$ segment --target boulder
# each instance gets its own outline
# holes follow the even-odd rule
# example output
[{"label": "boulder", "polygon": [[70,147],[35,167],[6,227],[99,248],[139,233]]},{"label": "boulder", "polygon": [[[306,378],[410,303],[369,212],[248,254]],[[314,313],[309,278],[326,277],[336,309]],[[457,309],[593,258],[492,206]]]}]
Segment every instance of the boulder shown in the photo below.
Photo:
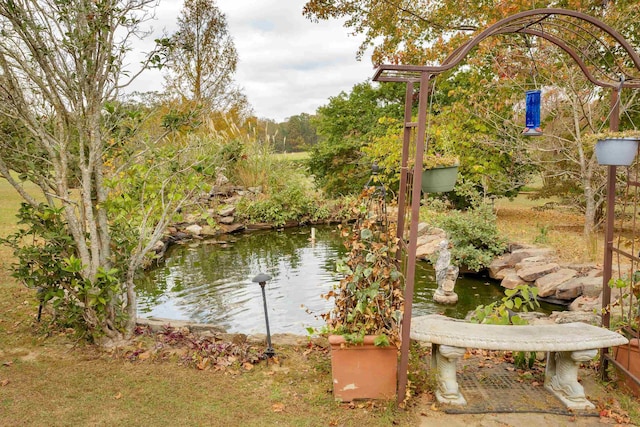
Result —
[{"label": "boulder", "polygon": [[[556,294],[556,289],[561,285],[577,275],[577,271],[572,269],[565,268],[561,268],[535,280],[535,284],[538,289],[538,296],[543,297],[551,296]],[[521,274],[522,270],[518,273]]]},{"label": "boulder", "polygon": [[[603,281],[601,273],[599,276],[589,276],[580,278],[583,286],[583,290],[582,294],[586,296],[593,297],[598,297],[602,293],[603,287]],[[602,270],[599,271],[602,273]]]},{"label": "boulder", "polygon": [[504,276],[504,274],[501,274],[502,277],[498,277],[501,271],[509,268],[509,253],[504,255],[500,256],[493,259],[488,268],[489,272],[489,276],[493,279],[501,280]]},{"label": "boulder", "polygon": [[559,265],[556,263],[534,263],[529,266],[524,267],[516,273],[525,281],[528,282],[533,282],[543,276],[550,274],[559,270]]},{"label": "boulder", "polygon": [[516,274],[516,270],[512,268],[504,268],[491,277],[496,280],[502,280],[506,277],[511,274]]},{"label": "boulder", "polygon": [[548,317],[556,323],[560,324],[577,322],[581,322],[597,326],[601,326],[601,317],[597,314],[593,312],[581,311],[571,311],[555,312],[555,311]]},{"label": "boulder", "polygon": [[234,217],[232,216],[226,216],[219,219],[218,220],[219,223],[228,225],[233,223],[234,221]]},{"label": "boulder", "polygon": [[202,228],[200,225],[196,224],[191,224],[185,228],[185,231],[195,236],[199,236],[201,234]]},{"label": "boulder", "polygon": [[572,300],[582,295],[583,293],[583,285],[580,278],[569,280],[563,283],[556,288],[555,295],[556,298],[564,300]]},{"label": "boulder", "polygon": [[234,206],[228,206],[218,210],[217,214],[224,217],[230,216],[234,214],[236,210],[236,207]]},{"label": "boulder", "polygon": [[526,267],[528,267],[535,264],[543,264],[548,263],[554,261],[551,259],[546,257],[538,256],[534,256],[536,257],[531,257],[522,259],[521,261],[515,264],[515,270],[518,271]]},{"label": "boulder", "polygon": [[602,307],[602,293],[597,297],[588,297],[583,295],[575,299],[569,306],[569,311],[575,311],[598,312]]},{"label": "boulder", "polygon": [[530,258],[540,256],[547,257],[551,257],[551,258],[555,256],[555,250],[551,248],[525,248],[521,249],[516,249],[512,251],[509,260],[510,266],[515,266],[517,263],[526,258]]},{"label": "boulder", "polygon": [[219,234],[218,230],[208,225],[203,225],[201,231],[200,230],[200,235],[205,236],[215,236]]},{"label": "boulder", "polygon": [[529,284],[521,278],[514,270],[514,271],[507,274],[501,282],[501,286],[507,289],[513,289],[517,286],[523,284]]}]

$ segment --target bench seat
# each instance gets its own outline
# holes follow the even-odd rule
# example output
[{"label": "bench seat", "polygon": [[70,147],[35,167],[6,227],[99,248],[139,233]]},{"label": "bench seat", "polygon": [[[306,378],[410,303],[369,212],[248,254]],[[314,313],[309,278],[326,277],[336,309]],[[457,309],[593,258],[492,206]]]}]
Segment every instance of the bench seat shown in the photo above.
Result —
[{"label": "bench seat", "polygon": [[439,315],[413,317],[411,327],[411,339],[431,343],[433,347],[432,356],[432,365],[435,369],[438,382],[437,399],[443,403],[465,405],[466,401],[459,390],[456,377],[456,364],[458,359],[463,356],[467,348],[499,350],[547,352],[547,362],[545,376],[545,387],[555,394],[569,409],[591,409],[595,406],[586,399],[582,386],[578,383],[577,374],[580,363],[591,360],[597,355],[598,349],[626,344],[628,340],[623,336],[610,330],[580,322],[563,324],[535,325],[502,325],[476,324],[449,318]]}]

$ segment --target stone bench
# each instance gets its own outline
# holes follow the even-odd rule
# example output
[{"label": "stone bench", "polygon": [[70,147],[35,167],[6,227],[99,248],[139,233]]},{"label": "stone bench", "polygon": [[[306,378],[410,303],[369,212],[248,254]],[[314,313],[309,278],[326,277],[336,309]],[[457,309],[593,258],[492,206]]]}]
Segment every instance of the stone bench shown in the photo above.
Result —
[{"label": "stone bench", "polygon": [[474,348],[490,350],[533,351],[547,351],[547,359],[544,386],[553,393],[570,409],[591,409],[595,406],[586,399],[583,387],[579,384],[577,376],[580,363],[593,359],[598,354],[598,349],[626,344],[628,340],[617,332],[583,323],[552,324],[546,325],[497,325],[469,323],[439,315],[430,315],[412,318],[411,339],[432,343],[432,368],[436,368],[437,384],[436,396],[439,402],[466,406],[466,401],[460,392],[456,377],[456,361],[465,354],[467,348]]}]

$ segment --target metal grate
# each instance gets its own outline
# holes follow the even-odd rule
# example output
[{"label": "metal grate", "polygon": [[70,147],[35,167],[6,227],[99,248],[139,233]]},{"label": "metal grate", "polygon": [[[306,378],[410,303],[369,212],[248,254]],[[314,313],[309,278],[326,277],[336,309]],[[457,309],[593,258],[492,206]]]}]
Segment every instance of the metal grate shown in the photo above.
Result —
[{"label": "metal grate", "polygon": [[461,391],[467,401],[467,406],[442,405],[444,413],[455,414],[508,413],[546,413],[563,415],[598,416],[598,410],[590,410],[570,411],[551,393],[544,387],[541,379],[538,386],[531,380],[521,380],[517,372],[508,370],[509,365],[501,364],[490,367],[465,369],[463,373],[458,373],[458,380]]}]

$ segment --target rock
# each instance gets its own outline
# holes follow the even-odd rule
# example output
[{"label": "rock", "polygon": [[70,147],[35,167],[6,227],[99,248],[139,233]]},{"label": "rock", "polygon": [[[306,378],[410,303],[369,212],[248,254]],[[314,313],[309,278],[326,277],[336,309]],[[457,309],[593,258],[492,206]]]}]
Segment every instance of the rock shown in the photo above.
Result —
[{"label": "rock", "polygon": [[[432,254],[436,253],[439,249],[439,245],[442,240],[442,236],[437,236],[429,235],[427,236],[422,236],[419,241],[421,238],[423,243],[417,246],[416,251],[416,258],[424,259],[428,259]],[[424,241],[429,239],[423,239],[422,238],[430,237],[429,241],[426,242]]]},{"label": "rock", "polygon": [[237,195],[225,199],[222,201],[226,204],[232,204],[234,205],[239,202],[242,198],[242,197]]},{"label": "rock", "polygon": [[517,275],[521,277],[525,281],[529,282],[533,282],[543,276],[553,273],[559,269],[559,265],[556,263],[542,263],[540,264],[536,263],[529,266],[525,267],[518,271],[517,270]]},{"label": "rock", "polygon": [[573,263],[569,264],[563,265],[560,267],[566,268],[570,268],[577,271],[579,276],[583,276],[588,274],[595,269],[594,264],[582,264]]},{"label": "rock", "polygon": [[569,306],[569,311],[581,311],[592,312],[596,311],[599,312],[602,307],[602,293],[597,297],[588,297],[583,295],[575,299]]},{"label": "rock", "polygon": [[496,280],[502,280],[506,277],[511,274],[516,274],[516,270],[512,268],[505,268],[496,273],[492,278]]},{"label": "rock", "polygon": [[229,234],[241,231],[245,229],[244,225],[239,223],[235,223],[235,224],[228,225],[224,224],[220,224],[220,226],[221,232],[225,233],[229,233]]},{"label": "rock", "polygon": [[528,324],[532,325],[549,324],[555,323],[547,317],[544,313],[534,312],[518,312],[517,315],[524,320],[526,320]]},{"label": "rock", "polygon": [[218,230],[208,225],[204,225],[201,230],[200,233],[200,235],[205,236],[215,236],[219,234]]},{"label": "rock", "polygon": [[500,279],[504,278],[504,274],[500,275],[503,277],[498,277],[498,274],[502,271],[511,267],[509,264],[509,254],[505,254],[494,259],[490,264],[488,268],[489,272],[489,276],[494,279],[500,280]]},{"label": "rock", "polygon": [[600,277],[600,279],[603,275],[603,271],[602,268],[593,268],[587,275],[587,276],[592,277]]},{"label": "rock", "polygon": [[433,300],[438,303],[441,304],[449,305],[456,304],[458,300],[458,295],[454,292],[446,293],[440,292],[439,293],[437,289],[434,293]]},{"label": "rock", "polygon": [[513,289],[517,286],[523,284],[529,284],[521,278],[515,271],[512,272],[507,274],[501,282],[501,286],[507,289]]},{"label": "rock", "polygon": [[555,257],[555,250],[551,248],[524,248],[522,249],[517,249],[512,251],[509,260],[510,265],[515,266],[519,262],[524,259],[538,256],[551,257]]},{"label": "rock", "polygon": [[576,278],[578,279],[573,279],[561,284],[561,285],[556,288],[555,297],[559,299],[566,300],[572,300],[582,295],[583,293],[583,286],[580,278]]},{"label": "rock", "polygon": [[225,217],[230,216],[234,214],[236,210],[236,207],[234,206],[228,206],[218,210],[218,215]]},{"label": "rock", "polygon": [[221,224],[225,224],[228,225],[233,223],[234,221],[234,217],[232,216],[226,216],[221,218],[217,221]]},{"label": "rock", "polygon": [[426,223],[422,222],[418,224],[418,229],[417,233],[418,237],[425,235],[429,230],[429,225]]},{"label": "rock", "polygon": [[[593,297],[598,297],[602,293],[603,287],[603,280],[601,274],[598,276],[589,276],[580,278],[583,286],[583,290],[582,294],[586,296]],[[602,273],[601,269],[600,273]]]},{"label": "rock", "polygon": [[186,231],[191,234],[197,236],[201,234],[202,228],[202,227],[197,224],[193,224],[186,227],[185,230]]},{"label": "rock", "polygon": [[548,317],[555,322],[553,323],[561,324],[566,323],[581,322],[597,326],[601,326],[601,317],[597,314],[593,312],[579,311],[564,311],[562,312],[554,312]]},{"label": "rock", "polygon": [[516,271],[518,271],[526,267],[528,267],[534,264],[542,264],[551,262],[552,260],[546,257],[537,256],[535,257],[531,257],[525,258],[523,259],[514,266]]},{"label": "rock", "polygon": [[[562,268],[549,274],[547,274],[535,280],[535,284],[538,289],[538,296],[543,297],[547,297],[556,294],[556,289],[561,285],[577,275],[577,271],[572,269]],[[524,270],[520,270],[520,273]]]}]

